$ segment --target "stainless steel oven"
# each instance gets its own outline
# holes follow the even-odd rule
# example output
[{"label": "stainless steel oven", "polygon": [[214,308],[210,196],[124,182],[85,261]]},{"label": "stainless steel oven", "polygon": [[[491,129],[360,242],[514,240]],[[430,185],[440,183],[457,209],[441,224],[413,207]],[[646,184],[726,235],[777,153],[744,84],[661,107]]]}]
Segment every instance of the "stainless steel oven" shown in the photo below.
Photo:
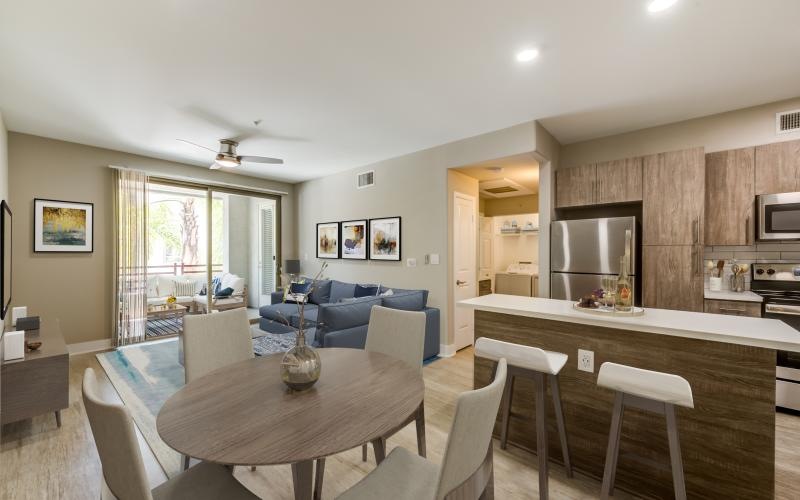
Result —
[{"label": "stainless steel oven", "polygon": [[800,239],[800,192],[760,195],[757,199],[758,213],[758,239],[763,241],[778,240],[789,240]]}]

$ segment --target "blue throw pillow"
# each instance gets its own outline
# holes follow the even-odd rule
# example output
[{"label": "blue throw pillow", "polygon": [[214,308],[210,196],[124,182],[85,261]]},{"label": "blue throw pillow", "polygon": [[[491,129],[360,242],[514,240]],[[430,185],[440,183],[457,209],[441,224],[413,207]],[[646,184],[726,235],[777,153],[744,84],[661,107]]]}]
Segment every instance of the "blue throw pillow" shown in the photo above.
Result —
[{"label": "blue throw pillow", "polygon": [[310,282],[300,283],[296,283],[294,282],[290,284],[290,294],[307,294],[310,288],[312,283]]},{"label": "blue throw pillow", "polygon": [[233,288],[229,287],[226,288],[219,291],[214,295],[217,297],[229,297],[231,296],[233,292]]},{"label": "blue throw pillow", "polygon": [[354,297],[358,298],[360,297],[377,296],[379,287],[376,285],[372,286],[368,285],[360,285],[356,284],[355,288]]}]

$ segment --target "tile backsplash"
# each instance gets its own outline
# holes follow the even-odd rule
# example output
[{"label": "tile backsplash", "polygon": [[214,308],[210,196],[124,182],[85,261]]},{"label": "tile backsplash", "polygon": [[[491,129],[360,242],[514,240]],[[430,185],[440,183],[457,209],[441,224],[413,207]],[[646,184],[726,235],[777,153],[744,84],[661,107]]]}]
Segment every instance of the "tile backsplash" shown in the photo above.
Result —
[{"label": "tile backsplash", "polygon": [[[760,243],[749,246],[709,246],[704,248],[704,259],[715,263],[719,260],[725,260],[726,264],[723,273],[723,280],[722,285],[723,289],[729,289],[730,285],[731,267],[731,262],[734,258],[738,263],[746,263],[751,264],[758,261],[787,260],[796,260],[800,263],[800,242],[777,242],[775,243]],[[751,274],[748,272],[745,276],[745,289],[750,290]],[[708,279],[714,271],[705,270],[705,287],[708,288]]]}]

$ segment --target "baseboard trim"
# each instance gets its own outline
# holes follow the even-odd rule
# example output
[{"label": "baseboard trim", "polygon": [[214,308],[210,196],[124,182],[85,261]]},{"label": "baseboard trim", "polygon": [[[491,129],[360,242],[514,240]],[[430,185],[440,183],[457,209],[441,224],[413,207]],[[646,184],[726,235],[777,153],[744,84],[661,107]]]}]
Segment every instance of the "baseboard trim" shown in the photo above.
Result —
[{"label": "baseboard trim", "polygon": [[455,344],[440,344],[440,348],[439,357],[443,358],[447,358],[452,357],[456,354]]},{"label": "baseboard trim", "polygon": [[72,355],[88,353],[107,350],[111,348],[111,338],[70,344],[66,345],[70,356]]}]

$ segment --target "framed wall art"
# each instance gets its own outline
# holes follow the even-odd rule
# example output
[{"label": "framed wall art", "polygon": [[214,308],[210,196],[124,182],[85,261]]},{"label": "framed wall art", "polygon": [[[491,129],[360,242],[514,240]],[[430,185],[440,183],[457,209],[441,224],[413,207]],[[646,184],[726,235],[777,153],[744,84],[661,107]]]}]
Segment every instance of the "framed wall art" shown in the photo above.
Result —
[{"label": "framed wall art", "polygon": [[341,258],[346,259],[363,260],[367,259],[367,248],[368,244],[367,237],[367,220],[355,220],[349,221],[341,222],[341,240],[342,244],[341,253]]},{"label": "framed wall art", "polygon": [[369,220],[369,259],[374,260],[401,261],[401,217],[390,217],[388,218],[378,218]]},{"label": "framed wall art", "polygon": [[93,203],[87,203],[42,199],[34,199],[34,252],[93,253]]},{"label": "framed wall art", "polygon": [[338,259],[340,255],[340,248],[339,241],[340,239],[339,222],[330,222],[328,223],[317,223],[317,258]]}]

